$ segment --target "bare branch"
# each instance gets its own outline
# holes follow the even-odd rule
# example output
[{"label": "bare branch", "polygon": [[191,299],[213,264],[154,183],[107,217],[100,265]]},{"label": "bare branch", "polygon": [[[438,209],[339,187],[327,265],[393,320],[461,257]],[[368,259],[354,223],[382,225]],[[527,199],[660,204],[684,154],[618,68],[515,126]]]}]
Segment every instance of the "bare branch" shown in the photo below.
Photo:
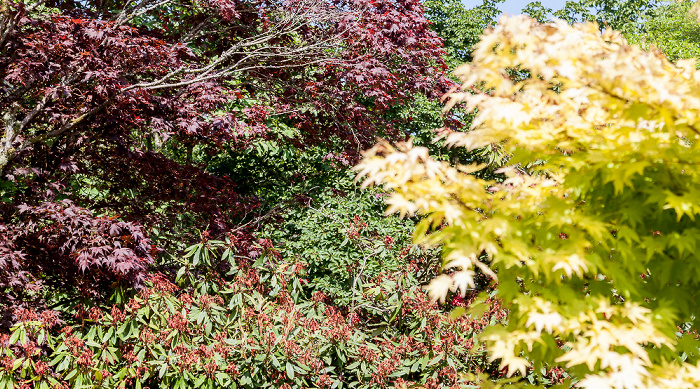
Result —
[{"label": "bare branch", "polygon": [[[224,77],[258,68],[271,69],[279,69],[334,61],[333,48],[337,47],[343,31],[338,31],[310,42],[305,42],[295,45],[269,45],[272,40],[284,41],[292,38],[305,28],[311,28],[337,21],[345,14],[341,11],[331,7],[319,0],[302,0],[293,7],[281,7],[269,13],[279,19],[263,33],[237,42],[210,63],[198,68],[184,69],[180,68],[156,81],[137,84],[125,88],[122,92],[138,88],[151,89],[177,88],[216,78]],[[186,74],[194,76],[187,79],[178,79],[179,74]],[[209,22],[205,20],[198,28]],[[233,63],[228,62],[237,57]]]}]

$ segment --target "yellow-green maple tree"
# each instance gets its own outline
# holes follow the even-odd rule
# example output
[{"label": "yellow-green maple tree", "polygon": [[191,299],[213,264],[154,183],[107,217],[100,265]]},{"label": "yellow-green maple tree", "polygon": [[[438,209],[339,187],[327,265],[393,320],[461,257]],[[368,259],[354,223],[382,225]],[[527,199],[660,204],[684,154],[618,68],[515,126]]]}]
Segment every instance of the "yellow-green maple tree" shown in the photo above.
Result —
[{"label": "yellow-green maple tree", "polygon": [[[483,180],[471,174],[482,166],[455,166],[431,159],[426,149],[404,144],[396,148],[383,143],[368,151],[358,168],[366,184],[383,184],[392,191],[388,212],[426,215],[415,235],[418,242],[444,247],[443,273],[427,287],[437,301],[473,286],[476,268],[497,280],[500,297],[511,305],[508,324],[489,329],[484,336],[492,357],[513,373],[544,365],[565,367],[578,387],[594,388],[692,388],[700,386],[700,358],[696,336],[678,330],[678,324],[693,331],[700,313],[700,257],[695,253],[700,237],[700,175],[700,74],[692,60],[671,64],[661,53],[629,45],[620,34],[609,30],[601,33],[596,24],[569,25],[561,21],[545,25],[523,16],[502,19],[498,26],[484,33],[473,54],[474,61],[455,70],[463,83],[462,90],[449,95],[447,110],[459,104],[477,112],[471,131],[446,135],[448,146],[474,149],[497,143],[510,157],[503,182]],[[506,70],[528,71],[529,79],[513,81]],[[474,93],[474,85],[486,92]]]}]

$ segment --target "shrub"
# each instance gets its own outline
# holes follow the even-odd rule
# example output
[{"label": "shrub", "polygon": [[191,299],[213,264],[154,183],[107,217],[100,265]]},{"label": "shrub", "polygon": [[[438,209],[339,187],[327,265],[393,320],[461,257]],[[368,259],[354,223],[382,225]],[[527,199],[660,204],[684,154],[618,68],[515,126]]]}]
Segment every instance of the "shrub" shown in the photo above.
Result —
[{"label": "shrub", "polygon": [[[326,205],[322,210],[312,205],[301,213],[295,208],[281,216],[280,227],[259,237],[241,232],[229,234],[225,241],[208,240],[205,233],[201,242],[187,249],[176,283],[161,274],[152,274],[143,289],[122,304],[72,307],[72,321],[61,326],[50,313],[38,315],[29,311],[14,321],[11,333],[0,337],[2,376],[0,385],[47,387],[232,387],[259,388],[358,387],[470,387],[462,371],[478,369],[497,374],[474,335],[506,315],[496,300],[482,316],[452,318],[428,298],[417,277],[431,278],[432,271],[422,269],[435,253],[408,244],[412,222],[392,218],[382,219],[375,211],[381,202],[381,193],[347,193],[341,195],[325,193],[319,201]],[[466,306],[477,294],[476,290],[464,299],[454,298],[453,306]],[[272,245],[271,236],[286,244]]]}]

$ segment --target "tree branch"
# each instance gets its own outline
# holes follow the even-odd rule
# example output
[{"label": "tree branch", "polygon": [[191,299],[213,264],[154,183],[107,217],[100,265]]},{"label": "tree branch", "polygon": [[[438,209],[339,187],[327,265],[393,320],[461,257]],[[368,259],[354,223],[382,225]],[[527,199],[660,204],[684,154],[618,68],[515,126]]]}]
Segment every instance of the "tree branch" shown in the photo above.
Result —
[{"label": "tree branch", "polygon": [[[23,141],[16,149],[12,149],[12,143],[44,110],[51,101],[47,94],[19,124],[10,126],[8,120],[16,120],[16,113],[5,118],[6,131],[0,151],[0,174],[14,156],[33,145],[61,135],[71,130],[107,106],[124,93],[137,89],[155,90],[180,88],[218,78],[222,78],[258,69],[281,69],[325,63],[338,63],[338,59],[332,49],[345,31],[334,31],[327,34],[323,34],[313,41],[302,41],[296,44],[269,44],[276,41],[290,42],[301,37],[299,35],[304,28],[314,29],[340,20],[347,12],[328,6],[321,0],[306,0],[296,4],[294,8],[283,6],[269,13],[280,18],[264,32],[236,42],[217,58],[203,66],[189,68],[183,65],[154,81],[134,84],[123,88],[100,104],[85,112],[56,129]],[[174,0],[143,0],[135,4],[127,2],[111,30],[158,7],[168,4]],[[62,82],[62,86],[68,86],[82,74],[85,68],[75,71],[69,79]],[[105,37],[100,46],[104,45],[109,37]],[[204,28],[204,23],[195,28]],[[14,24],[6,28],[14,28]]]}]

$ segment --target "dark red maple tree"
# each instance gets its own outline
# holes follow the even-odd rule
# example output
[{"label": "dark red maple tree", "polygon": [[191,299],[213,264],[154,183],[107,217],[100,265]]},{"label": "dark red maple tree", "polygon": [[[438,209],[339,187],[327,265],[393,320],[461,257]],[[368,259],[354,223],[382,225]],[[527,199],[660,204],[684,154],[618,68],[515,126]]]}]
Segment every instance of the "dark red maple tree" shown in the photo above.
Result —
[{"label": "dark red maple tree", "polygon": [[395,107],[410,101],[413,93],[440,95],[450,84],[443,75],[442,42],[430,29],[418,0],[286,0],[281,1],[235,0],[143,0],[134,2],[41,0],[31,3],[9,0],[0,3],[0,115],[3,121],[0,142],[0,292],[0,309],[5,312],[5,325],[12,320],[10,312],[18,306],[39,308],[47,306],[41,287],[68,288],[77,296],[100,300],[114,284],[139,286],[158,250],[148,238],[152,227],[168,228],[187,213],[187,227],[224,235],[241,222],[243,215],[257,206],[257,199],[238,194],[235,177],[214,175],[193,157],[193,151],[214,154],[228,148],[245,149],[255,137],[269,137],[268,119],[272,114],[300,132],[292,142],[297,145],[322,144],[334,134],[345,142],[347,161],[380,136],[396,139],[405,137],[398,119],[385,114]]}]

